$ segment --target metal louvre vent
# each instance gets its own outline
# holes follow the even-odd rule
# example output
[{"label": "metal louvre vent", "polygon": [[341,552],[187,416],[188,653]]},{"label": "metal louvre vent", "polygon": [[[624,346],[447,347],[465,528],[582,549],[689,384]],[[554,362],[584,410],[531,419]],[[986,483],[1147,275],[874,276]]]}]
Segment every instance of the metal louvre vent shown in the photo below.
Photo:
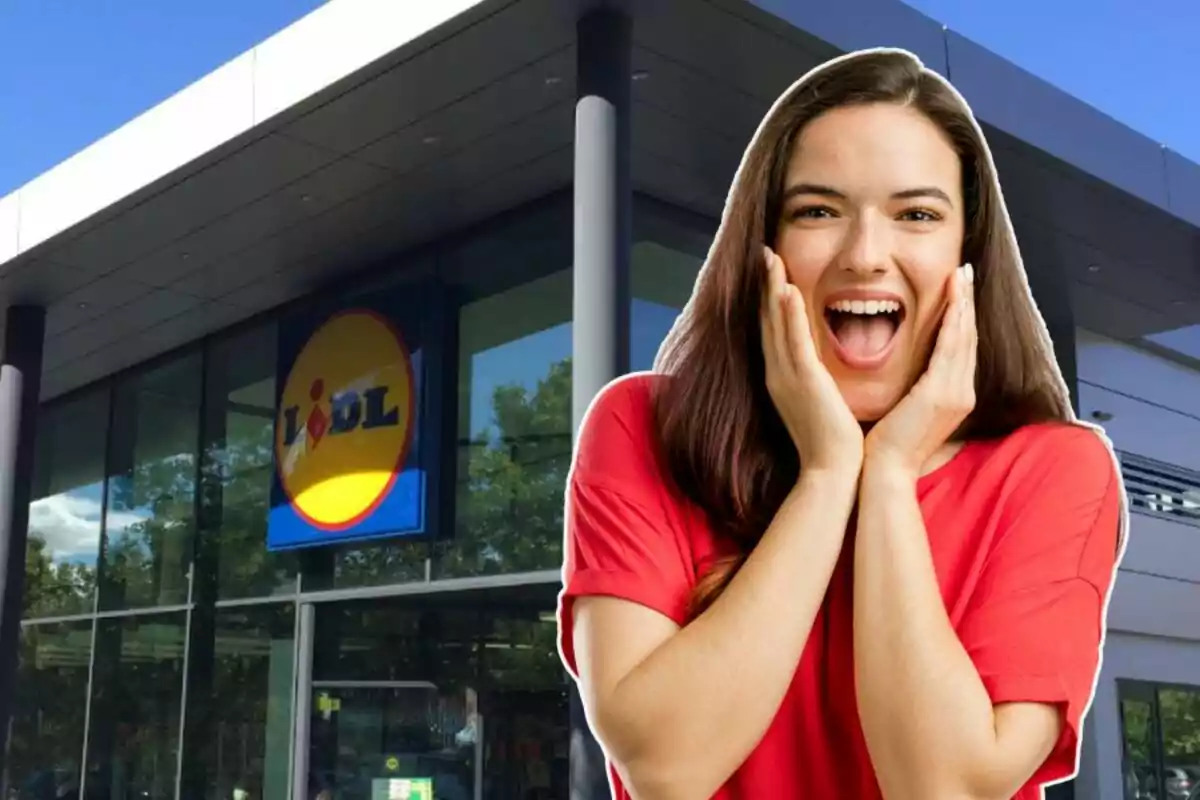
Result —
[{"label": "metal louvre vent", "polygon": [[1183,523],[1200,526],[1200,473],[1145,457],[1123,452],[1118,452],[1131,511]]}]

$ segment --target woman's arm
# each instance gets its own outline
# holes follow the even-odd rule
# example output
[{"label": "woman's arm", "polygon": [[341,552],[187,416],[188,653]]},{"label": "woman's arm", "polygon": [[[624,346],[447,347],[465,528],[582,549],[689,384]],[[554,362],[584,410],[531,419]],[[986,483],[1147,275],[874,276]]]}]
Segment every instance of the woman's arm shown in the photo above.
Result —
[{"label": "woman's arm", "polygon": [[1011,798],[1049,756],[1059,736],[1062,722],[1059,710],[1049,704],[1017,703],[994,706],[975,666],[952,627],[939,588],[916,492],[916,474],[867,457],[861,482],[855,559],[854,642],[859,711],[867,745],[886,800],[975,800]]},{"label": "woman's arm", "polygon": [[582,695],[592,729],[637,800],[704,798],[713,795],[747,758],[769,727],[789,686],[841,549],[856,490],[857,467],[843,472],[806,471],[741,569],[714,603],[692,623],[681,629],[662,615],[631,602],[612,598],[579,598],[575,605],[575,649]]},{"label": "woman's arm", "polygon": [[988,589],[955,631],[944,605],[917,496],[918,475],[974,407],[977,346],[972,268],[968,264],[954,273],[947,287],[948,306],[926,371],[900,403],[870,431],[865,444],[855,556],[854,643],[859,714],[876,775],[887,800],[952,800],[1008,798],[1038,773],[1061,777],[1074,760],[1073,743],[1094,676],[1102,619],[1103,595],[1111,580],[1113,549],[1104,544],[1116,530],[1111,460],[1091,433],[1065,427],[1029,443],[1024,463],[1039,465],[1019,480],[1020,493],[1009,494],[1005,543],[989,559]]}]

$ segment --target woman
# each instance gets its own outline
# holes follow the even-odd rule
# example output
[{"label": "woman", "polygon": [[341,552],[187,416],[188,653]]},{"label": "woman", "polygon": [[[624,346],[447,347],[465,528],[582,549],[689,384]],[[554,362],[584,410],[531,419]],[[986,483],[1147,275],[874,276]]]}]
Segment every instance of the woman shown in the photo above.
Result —
[{"label": "woman", "polygon": [[615,381],[593,402],[580,435],[568,490],[564,585],[559,612],[561,656],[578,681],[591,726],[609,758],[614,795],[621,798],[906,799],[1039,797],[1040,785],[1074,774],[1081,724],[1097,671],[1107,598],[1121,548],[1125,517],[1119,470],[1102,434],[1075,421],[1048,335],[1032,301],[984,137],[958,93],[908,53],[887,50],[852,54],[812,72],[779,98],[753,139],[736,176],[723,221],[690,303],[660,352],[656,372]]}]

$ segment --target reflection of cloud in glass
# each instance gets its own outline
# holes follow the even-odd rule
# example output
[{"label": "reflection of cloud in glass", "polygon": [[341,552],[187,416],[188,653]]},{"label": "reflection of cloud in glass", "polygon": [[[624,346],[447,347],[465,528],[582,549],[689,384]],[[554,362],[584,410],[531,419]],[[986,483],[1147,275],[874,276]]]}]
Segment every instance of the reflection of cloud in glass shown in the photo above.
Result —
[{"label": "reflection of cloud in glass", "polygon": [[[34,501],[30,507],[29,534],[45,542],[47,552],[55,562],[71,561],[94,564],[97,558],[102,505],[97,491],[88,491],[96,487],[84,487]],[[111,512],[109,516],[109,529],[122,530],[146,518],[142,515],[128,512]]]}]

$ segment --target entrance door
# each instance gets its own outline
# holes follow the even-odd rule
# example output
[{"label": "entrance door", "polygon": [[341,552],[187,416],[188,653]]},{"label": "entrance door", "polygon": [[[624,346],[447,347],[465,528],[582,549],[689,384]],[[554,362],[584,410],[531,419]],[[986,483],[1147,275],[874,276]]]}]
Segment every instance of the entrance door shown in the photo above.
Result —
[{"label": "entrance door", "polygon": [[335,602],[301,606],[292,800],[567,800],[569,729],[567,679],[557,655],[553,588],[540,586],[436,596],[412,596]]},{"label": "entrance door", "polygon": [[314,799],[365,798],[372,800],[436,800],[481,800],[481,774],[482,760],[477,695],[471,687],[455,695],[443,692],[433,681],[341,682],[314,681],[310,701],[310,714],[308,767]]}]

